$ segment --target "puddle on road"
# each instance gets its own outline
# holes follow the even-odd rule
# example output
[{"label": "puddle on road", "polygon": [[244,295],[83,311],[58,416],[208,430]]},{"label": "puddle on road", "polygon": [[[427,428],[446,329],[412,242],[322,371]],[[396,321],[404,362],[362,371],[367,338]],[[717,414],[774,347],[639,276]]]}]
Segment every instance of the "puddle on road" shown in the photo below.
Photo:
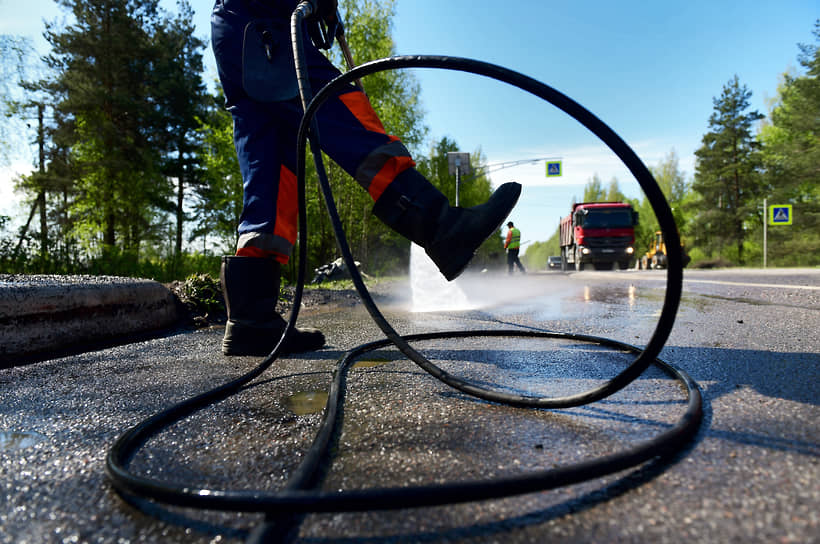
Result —
[{"label": "puddle on road", "polygon": [[295,415],[309,415],[319,413],[325,408],[328,398],[328,393],[323,391],[301,391],[293,394],[286,399],[287,406]]},{"label": "puddle on road", "polygon": [[33,446],[40,442],[47,440],[45,436],[36,432],[30,432],[0,431],[0,451],[12,451],[25,449]]},{"label": "puddle on road", "polygon": [[360,360],[355,363],[352,368],[367,368],[380,366],[385,365],[393,361],[391,359],[383,358],[377,358],[373,358]]}]

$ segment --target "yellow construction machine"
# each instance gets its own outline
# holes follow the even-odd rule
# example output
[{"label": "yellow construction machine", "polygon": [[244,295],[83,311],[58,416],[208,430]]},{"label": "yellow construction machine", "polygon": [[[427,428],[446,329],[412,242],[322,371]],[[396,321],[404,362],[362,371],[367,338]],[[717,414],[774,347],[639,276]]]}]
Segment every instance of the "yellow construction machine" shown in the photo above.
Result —
[{"label": "yellow construction machine", "polygon": [[[655,231],[653,241],[649,244],[649,249],[638,261],[638,269],[665,269],[668,265],[667,256],[668,254],[662,231]],[[686,267],[691,259],[684,246],[682,241],[680,251],[681,249],[683,266]]]}]

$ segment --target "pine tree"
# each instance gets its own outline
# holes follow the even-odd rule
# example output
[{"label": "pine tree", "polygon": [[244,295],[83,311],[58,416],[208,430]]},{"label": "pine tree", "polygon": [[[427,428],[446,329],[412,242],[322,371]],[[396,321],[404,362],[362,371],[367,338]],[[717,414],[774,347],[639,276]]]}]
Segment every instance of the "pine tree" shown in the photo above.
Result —
[{"label": "pine tree", "polygon": [[219,88],[215,97],[211,97],[209,110],[203,117],[199,131],[201,135],[200,146],[198,153],[202,165],[201,179],[203,183],[194,187],[197,198],[194,209],[196,220],[193,236],[198,238],[210,235],[212,243],[218,244],[223,252],[232,254],[235,250],[238,239],[237,228],[242,210],[243,194],[243,183],[233,141],[233,122],[231,114],[224,107],[225,97]]},{"label": "pine tree", "polygon": [[693,207],[697,212],[691,227],[699,245],[717,248],[719,255],[726,246],[733,247],[739,265],[744,263],[744,246],[747,225],[759,221],[758,205],[763,191],[763,182],[760,170],[761,161],[758,143],[752,133],[753,124],[764,117],[757,111],[749,112],[751,92],[736,76],[724,86],[720,97],[713,99],[714,110],[709,120],[710,131],[704,135],[701,146],[696,152],[696,171],[692,188],[699,195]]},{"label": "pine tree", "polygon": [[142,240],[155,236],[157,206],[167,198],[169,187],[158,166],[160,162],[156,139],[160,127],[157,121],[155,92],[151,70],[157,65],[159,58],[154,36],[159,20],[157,0],[59,0],[59,4],[72,12],[75,23],[61,30],[47,23],[46,36],[54,49],[46,60],[57,75],[42,85],[54,96],[55,117],[61,121],[53,136],[57,147],[70,149],[71,168],[75,183],[76,198],[72,206],[77,231],[89,251],[95,252],[101,242],[103,248],[121,248],[138,251]]},{"label": "pine tree", "polygon": [[157,30],[154,40],[159,61],[152,72],[152,83],[157,104],[156,113],[158,117],[157,145],[162,154],[164,176],[176,181],[175,199],[169,206],[175,217],[175,233],[174,256],[179,257],[182,251],[184,225],[187,219],[184,211],[187,186],[201,184],[201,168],[197,152],[200,147],[202,133],[198,130],[206,111],[207,95],[202,78],[203,67],[202,54],[205,43],[194,35],[193,12],[187,0],[178,0],[179,12],[175,18],[164,20]]}]

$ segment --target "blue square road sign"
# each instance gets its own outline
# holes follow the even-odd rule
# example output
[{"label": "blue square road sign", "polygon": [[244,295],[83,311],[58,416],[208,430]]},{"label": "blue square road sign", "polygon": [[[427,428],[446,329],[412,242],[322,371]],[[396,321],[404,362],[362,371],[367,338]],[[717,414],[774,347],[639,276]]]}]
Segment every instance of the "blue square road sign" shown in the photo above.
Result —
[{"label": "blue square road sign", "polygon": [[791,225],[793,220],[792,207],[791,205],[773,205],[769,207],[769,212],[768,223],[771,225]]}]

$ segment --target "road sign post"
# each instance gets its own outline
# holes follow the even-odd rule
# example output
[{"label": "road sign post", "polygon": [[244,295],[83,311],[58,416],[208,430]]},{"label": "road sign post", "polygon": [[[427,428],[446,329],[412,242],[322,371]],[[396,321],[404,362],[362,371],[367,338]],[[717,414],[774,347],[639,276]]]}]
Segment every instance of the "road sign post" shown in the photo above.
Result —
[{"label": "road sign post", "polygon": [[763,247],[763,264],[764,270],[767,266],[767,225],[792,225],[793,221],[792,205],[789,204],[775,205],[768,206],[768,201],[764,198],[763,207],[764,212],[763,231],[764,236]]},{"label": "road sign post", "polygon": [[459,152],[448,152],[448,171],[450,175],[456,175],[455,207],[459,206],[459,201],[460,179],[462,174],[470,174],[472,170],[470,162],[470,157],[469,153]]}]

